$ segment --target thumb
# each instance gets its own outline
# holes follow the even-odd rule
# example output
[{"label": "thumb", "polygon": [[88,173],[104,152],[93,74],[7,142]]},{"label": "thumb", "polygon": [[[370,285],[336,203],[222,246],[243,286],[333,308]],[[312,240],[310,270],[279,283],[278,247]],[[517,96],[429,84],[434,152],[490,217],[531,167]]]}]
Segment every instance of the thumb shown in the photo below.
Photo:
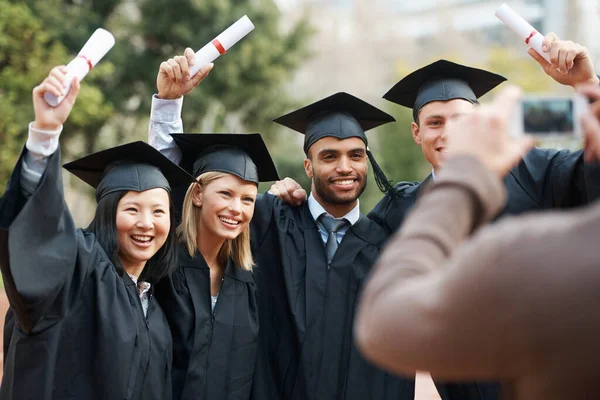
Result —
[{"label": "thumb", "polygon": [[551,67],[551,64],[547,62],[545,58],[544,58],[539,54],[532,48],[529,48],[527,51],[530,56],[536,61],[545,69]]},{"label": "thumb", "polygon": [[212,69],[214,65],[213,63],[209,63],[201,68],[200,69],[196,75],[195,74],[191,81],[192,82],[194,86],[198,85],[209,73]]}]

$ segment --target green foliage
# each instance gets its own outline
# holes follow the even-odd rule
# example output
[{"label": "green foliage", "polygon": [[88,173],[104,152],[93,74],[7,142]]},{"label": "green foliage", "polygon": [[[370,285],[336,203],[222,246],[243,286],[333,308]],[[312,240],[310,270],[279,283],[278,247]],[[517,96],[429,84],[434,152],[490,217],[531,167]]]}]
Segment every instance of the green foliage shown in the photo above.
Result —
[{"label": "green foliage", "polygon": [[[103,27],[115,34],[117,43],[99,65],[95,67],[85,79],[77,102],[63,130],[61,144],[65,160],[120,143],[135,140],[145,140],[152,93],[156,93],[156,76],[161,62],[181,53],[189,46],[196,50],[208,42],[237,19],[247,13],[257,28],[229,52],[217,60],[214,69],[198,90],[186,97],[183,118],[188,132],[259,132],[267,134],[270,148],[277,148],[278,136],[270,119],[298,105],[284,94],[283,87],[307,56],[306,45],[312,32],[305,19],[291,26],[281,27],[279,11],[272,0],[259,0],[248,2],[225,0],[0,0],[0,106],[4,112],[0,116],[0,182],[3,187],[26,138],[27,125],[33,118],[31,91],[48,73],[52,66],[65,64],[73,58],[96,28]],[[288,154],[281,154],[276,163],[288,166]],[[301,158],[295,169],[301,172]]]},{"label": "green foliage", "polygon": [[25,4],[12,4],[5,0],[0,0],[0,68],[0,129],[0,182],[4,185],[14,165],[26,138],[27,125],[33,116],[31,101],[32,83],[41,81],[48,74],[48,65],[58,64],[65,57],[66,51],[64,47],[59,44],[51,44],[48,34],[43,31],[41,22]]}]

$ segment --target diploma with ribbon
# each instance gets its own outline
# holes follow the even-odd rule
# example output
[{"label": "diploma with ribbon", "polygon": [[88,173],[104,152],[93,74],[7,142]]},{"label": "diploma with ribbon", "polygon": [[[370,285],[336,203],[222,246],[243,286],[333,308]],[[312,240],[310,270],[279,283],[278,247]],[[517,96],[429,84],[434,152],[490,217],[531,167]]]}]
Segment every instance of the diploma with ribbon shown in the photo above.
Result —
[{"label": "diploma with ribbon", "polygon": [[[109,32],[99,27],[92,35],[85,44],[79,53],[66,67],[68,72],[67,75],[68,86],[66,89],[66,94],[70,90],[71,82],[75,76],[80,82],[88,73],[107,53],[115,44],[114,36]],[[57,97],[47,91],[43,96],[49,105],[55,107],[59,105],[65,97],[63,96]]]},{"label": "diploma with ribbon", "polygon": [[245,15],[237,21],[214,39],[195,53],[195,64],[191,67],[190,72],[191,76],[193,76],[204,66],[212,62],[221,55],[226,53],[231,47],[248,34],[255,28],[253,24],[248,17]]},{"label": "diploma with ribbon", "polygon": [[540,55],[550,63],[550,58],[549,53],[542,52],[542,44],[545,37],[535,29],[526,21],[506,4],[504,2],[495,13],[495,16],[499,19],[509,28],[515,33]]}]

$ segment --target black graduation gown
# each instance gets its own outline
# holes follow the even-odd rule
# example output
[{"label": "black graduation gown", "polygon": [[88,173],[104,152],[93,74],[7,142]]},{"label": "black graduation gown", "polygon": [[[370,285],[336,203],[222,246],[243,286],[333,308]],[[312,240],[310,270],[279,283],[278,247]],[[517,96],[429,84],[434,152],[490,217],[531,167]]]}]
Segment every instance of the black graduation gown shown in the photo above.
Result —
[{"label": "black graduation gown", "polygon": [[346,232],[328,269],[323,241],[306,203],[298,207],[289,207],[269,194],[258,197],[251,227],[254,254],[258,264],[255,273],[259,296],[260,348],[253,390],[253,399],[313,400],[398,400],[414,398],[414,378],[405,379],[393,376],[369,364],[355,348],[353,334],[353,321],[358,298],[365,278],[374,262],[387,235],[383,230],[364,216]]},{"label": "black graduation gown", "polygon": [[[583,150],[572,152],[567,150],[545,149],[534,148],[525,157],[521,163],[511,170],[504,180],[508,195],[506,207],[500,216],[519,214],[525,212],[556,208],[570,208],[585,205],[600,197],[600,164],[585,164],[583,160]],[[407,212],[417,200],[422,183],[416,182],[411,183],[401,182],[396,185],[404,197],[393,199],[387,194],[367,216],[391,233],[397,230],[401,225]],[[428,177],[423,184],[432,178]]]},{"label": "black graduation gown", "polygon": [[171,399],[171,336],[167,321],[158,303],[150,298],[147,319],[144,315],[136,286],[126,273],[121,277],[93,235],[76,228],[64,200],[61,177],[60,156],[58,151],[49,158],[48,166],[36,191],[27,201],[21,196],[20,179],[23,153],[10,179],[7,190],[0,201],[0,267],[13,315],[13,324],[5,360],[5,368],[0,394],[0,399]]},{"label": "black graduation gown", "polygon": [[256,290],[252,273],[236,266],[232,260],[228,261],[214,314],[211,309],[210,284],[210,270],[201,254],[197,251],[193,259],[183,245],[179,248],[179,267],[171,278],[163,279],[156,287],[156,298],[164,309],[170,324],[173,338],[173,399],[242,400],[249,400],[258,344],[258,316]]},{"label": "black graduation gown", "polygon": [[[570,208],[584,205],[594,201],[600,197],[600,164],[584,164],[582,150],[574,152],[563,150],[534,148],[526,155],[521,163],[511,170],[504,180],[507,191],[507,205],[498,218],[507,215],[515,215],[525,212],[556,208]],[[396,185],[404,197],[393,199],[387,194],[368,215],[368,218],[376,222],[391,233],[399,229],[406,215],[417,199],[421,188],[431,179],[431,175],[422,184],[417,182],[411,183],[403,182]],[[491,383],[464,384],[458,383],[445,383],[436,381],[436,385],[443,400],[494,400],[500,397],[499,385]]]}]

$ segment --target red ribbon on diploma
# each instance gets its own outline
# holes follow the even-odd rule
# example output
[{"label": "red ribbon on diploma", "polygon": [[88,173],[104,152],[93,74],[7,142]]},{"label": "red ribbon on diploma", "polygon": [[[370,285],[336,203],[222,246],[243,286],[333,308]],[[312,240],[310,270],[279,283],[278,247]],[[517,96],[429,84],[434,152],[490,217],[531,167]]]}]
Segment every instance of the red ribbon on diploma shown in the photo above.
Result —
[{"label": "red ribbon on diploma", "polygon": [[530,39],[538,33],[534,28],[530,34],[525,40],[525,43],[528,44],[529,44]]},{"label": "red ribbon on diploma", "polygon": [[84,55],[78,55],[78,58],[83,58],[87,63],[89,67],[89,71],[90,70],[93,68],[93,65],[90,59],[89,59]]},{"label": "red ribbon on diploma", "polygon": [[225,54],[226,52],[225,48],[222,45],[216,38],[210,43],[212,43],[221,55]]}]

